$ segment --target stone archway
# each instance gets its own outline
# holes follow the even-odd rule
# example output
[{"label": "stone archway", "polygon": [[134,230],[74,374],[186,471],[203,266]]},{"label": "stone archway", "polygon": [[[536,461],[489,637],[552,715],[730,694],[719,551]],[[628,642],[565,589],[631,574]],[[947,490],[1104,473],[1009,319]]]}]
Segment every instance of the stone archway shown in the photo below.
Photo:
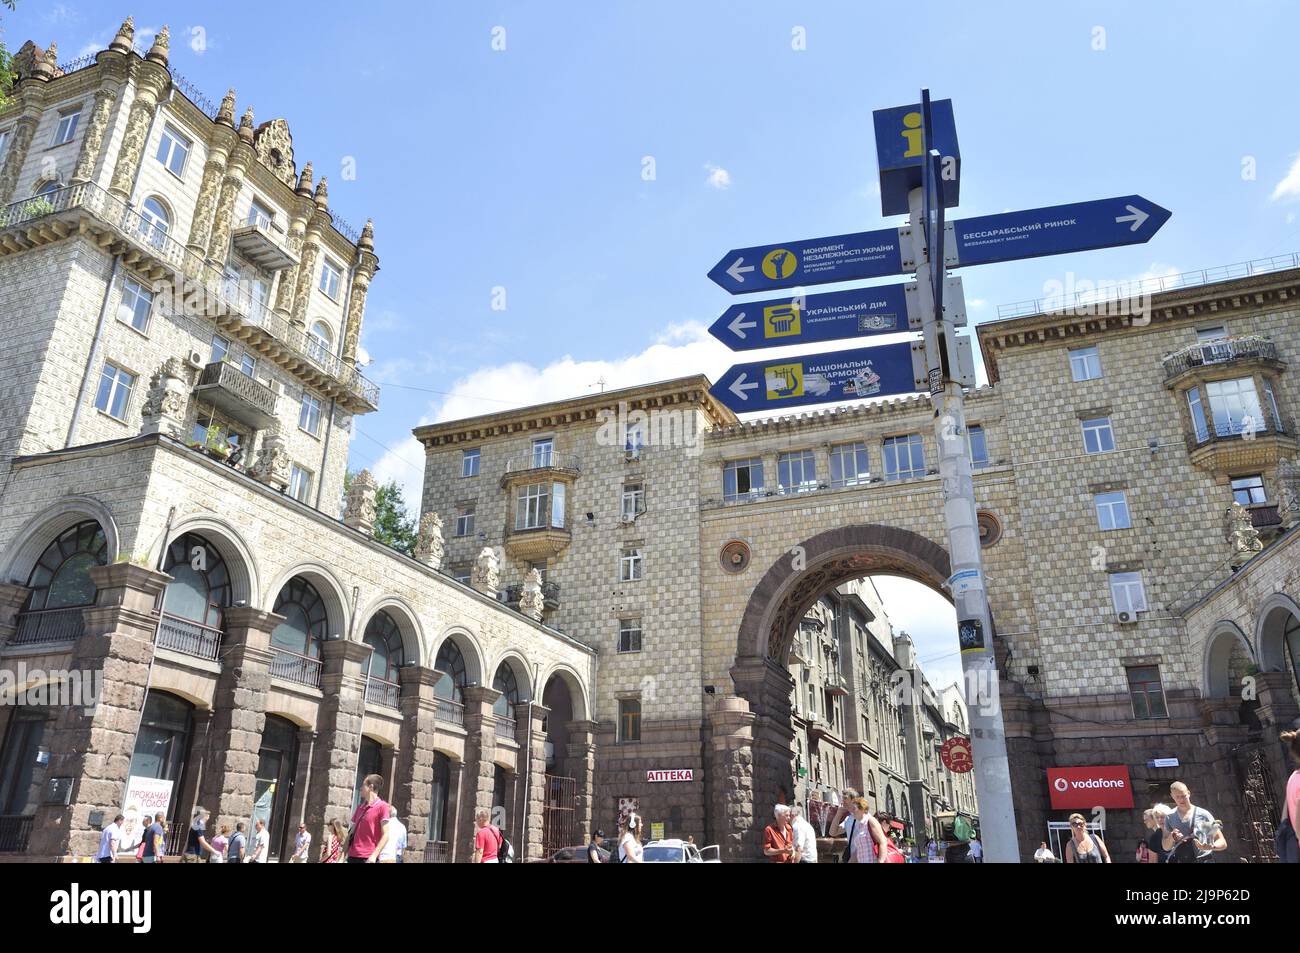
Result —
[{"label": "stone archway", "polygon": [[710,717],[712,738],[707,795],[711,834],[728,860],[749,860],[760,856],[760,833],[782,791],[792,791],[791,752],[793,737],[790,697],[793,683],[786,666],[791,642],[800,619],[822,594],[850,580],[873,574],[890,574],[911,577],[945,595],[942,588],[951,571],[947,550],[928,538],[900,528],[876,524],[856,524],[820,533],[789,549],[767,570],[751,593],[738,631],[736,655],[731,673],[736,695],[719,699]]}]

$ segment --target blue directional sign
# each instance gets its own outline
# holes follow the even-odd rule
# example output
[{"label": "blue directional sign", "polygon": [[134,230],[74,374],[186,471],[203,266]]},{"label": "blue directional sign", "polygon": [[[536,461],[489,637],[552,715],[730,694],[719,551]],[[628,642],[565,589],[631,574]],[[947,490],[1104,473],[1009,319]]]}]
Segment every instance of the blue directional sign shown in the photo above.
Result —
[{"label": "blue directional sign", "polygon": [[905,265],[903,246],[898,228],[880,230],[730,250],[708,273],[709,278],[732,294],[737,294],[902,274],[912,269],[910,259]]},{"label": "blue directional sign", "polygon": [[843,291],[752,301],[730,306],[708,331],[734,351],[747,350],[893,333],[908,330],[910,325],[905,284],[894,284]]},{"label": "blue directional sign", "polygon": [[927,147],[924,140],[929,137],[928,148],[938,150],[951,172],[952,178],[945,182],[945,208],[959,205],[960,159],[952,100],[939,100],[930,102],[932,117],[931,127],[927,129],[924,122],[923,103],[875,110],[873,115],[879,172],[882,211],[885,216],[909,214],[909,190],[921,187]]},{"label": "blue directional sign", "polygon": [[711,389],[712,395],[735,412],[780,412],[785,409],[811,404],[828,403],[911,393],[916,391],[916,371],[912,354],[921,342],[902,342],[819,354],[794,356],[732,366]]},{"label": "blue directional sign", "polygon": [[955,221],[952,230],[953,241],[947,249],[947,264],[951,267],[1001,262],[1147,242],[1171,216],[1169,211],[1140,196],[1131,195],[1092,201],[983,216]]}]

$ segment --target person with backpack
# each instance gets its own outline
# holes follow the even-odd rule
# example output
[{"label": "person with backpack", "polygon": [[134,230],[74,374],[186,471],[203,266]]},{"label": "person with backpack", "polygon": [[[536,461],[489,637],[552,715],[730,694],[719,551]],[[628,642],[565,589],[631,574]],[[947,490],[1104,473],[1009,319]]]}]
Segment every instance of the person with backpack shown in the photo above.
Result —
[{"label": "person with backpack", "polygon": [[475,814],[477,829],[474,840],[473,863],[498,863],[507,862],[505,850],[507,843],[500,829],[490,823],[490,811],[481,807]]},{"label": "person with backpack", "polygon": [[1165,817],[1161,848],[1168,852],[1167,863],[1196,863],[1213,862],[1213,853],[1227,849],[1227,843],[1219,824],[1208,810],[1192,805],[1189,786],[1178,780],[1169,787],[1176,805],[1175,809]]},{"label": "person with backpack", "polygon": [[1285,790],[1283,811],[1275,837],[1277,852],[1281,863],[1300,863],[1300,845],[1297,840],[1297,835],[1300,831],[1300,731],[1293,730],[1281,733],[1280,740],[1288,746],[1296,768],[1289,777]]}]

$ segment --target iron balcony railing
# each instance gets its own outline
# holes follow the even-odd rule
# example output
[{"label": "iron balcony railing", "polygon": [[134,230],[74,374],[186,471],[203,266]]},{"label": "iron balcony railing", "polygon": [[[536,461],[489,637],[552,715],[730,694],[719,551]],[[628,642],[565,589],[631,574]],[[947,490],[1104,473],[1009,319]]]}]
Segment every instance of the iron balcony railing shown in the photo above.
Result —
[{"label": "iron balcony railing", "polygon": [[1249,510],[1253,527],[1257,529],[1263,529],[1281,525],[1281,520],[1278,504],[1264,505],[1254,507]]},{"label": "iron balcony railing", "polygon": [[464,713],[464,705],[447,698],[436,698],[435,716],[436,720],[459,726],[463,726],[465,722]]},{"label": "iron balcony railing", "polygon": [[581,471],[581,460],[578,455],[570,453],[560,453],[553,451],[542,452],[534,451],[522,457],[513,459],[507,461],[505,470],[507,474],[543,469],[560,470],[577,473]]},{"label": "iron balcony railing", "polygon": [[158,631],[157,646],[195,657],[215,661],[219,656],[222,633],[220,629],[207,626],[194,621],[163,612]]},{"label": "iron balcony railing", "polygon": [[281,649],[277,649],[270,666],[271,677],[320,688],[322,660]]},{"label": "iron balcony railing", "polygon": [[79,606],[66,608],[24,611],[17,616],[17,629],[9,643],[26,645],[76,641],[84,632],[84,611],[88,606]]},{"label": "iron balcony railing", "polygon": [[1248,360],[1278,360],[1275,342],[1261,336],[1250,336],[1228,337],[1198,343],[1181,349],[1163,358],[1166,382],[1192,368]]},{"label": "iron balcony railing", "polygon": [[495,718],[495,733],[496,737],[508,740],[514,740],[517,725],[516,720],[503,716],[497,715]]},{"label": "iron balcony railing", "polygon": [[246,325],[263,329],[297,356],[309,361],[351,393],[378,407],[379,387],[335,355],[312,347],[312,340],[304,329],[295,327],[272,310],[245,283],[229,281],[224,273],[191,252],[165,230],[143,217],[122,200],[92,183],[79,183],[61,189],[16,202],[0,208],[0,229],[7,229],[71,210],[86,211],[131,240],[147,248],[152,256],[169,266],[189,283],[182,301],[192,300],[196,291],[201,291],[203,299],[216,305],[216,310],[234,314]]},{"label": "iron balcony railing", "polygon": [[27,850],[28,844],[34,821],[34,815],[0,815],[0,853],[21,853]]},{"label": "iron balcony railing", "polygon": [[247,405],[255,414],[262,426],[266,425],[265,421],[276,417],[277,393],[247,374],[231,363],[220,361],[206,365],[201,373],[197,389],[217,388],[234,396]]},{"label": "iron balcony railing", "polygon": [[366,701],[375,704],[395,709],[399,707],[400,688],[399,683],[390,681],[372,675],[368,677],[366,689]]}]

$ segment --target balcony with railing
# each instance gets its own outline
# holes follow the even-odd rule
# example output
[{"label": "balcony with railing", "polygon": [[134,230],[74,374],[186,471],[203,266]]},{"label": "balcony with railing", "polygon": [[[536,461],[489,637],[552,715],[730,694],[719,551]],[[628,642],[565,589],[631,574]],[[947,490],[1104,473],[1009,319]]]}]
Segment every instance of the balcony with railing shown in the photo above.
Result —
[{"label": "balcony with railing", "polygon": [[209,364],[204,367],[194,393],[203,400],[212,404],[228,416],[256,430],[267,429],[276,421],[277,393],[247,374],[234,364],[223,361]]},{"label": "balcony with railing", "polygon": [[276,649],[270,668],[271,678],[277,678],[316,688],[320,688],[322,664],[321,660],[282,649]]},{"label": "balcony with railing", "polygon": [[578,475],[582,470],[581,459],[577,454],[534,450],[533,452],[507,460],[504,474],[501,482],[503,486],[518,482],[526,482],[535,478],[539,480],[560,476],[572,477]]},{"label": "balcony with railing", "polygon": [[65,608],[23,611],[16,617],[17,629],[9,641],[9,645],[34,645],[76,641],[84,632],[84,606]]},{"label": "balcony with railing", "polygon": [[285,233],[271,220],[261,215],[252,215],[247,222],[234,228],[232,237],[233,247],[242,257],[266,271],[275,272],[297,264],[300,257],[290,250]]},{"label": "balcony with railing", "polygon": [[439,697],[435,701],[435,720],[458,726],[464,726],[465,720],[464,714],[465,710],[464,705],[451,699]]},{"label": "balcony with railing", "polygon": [[222,633],[220,629],[211,627],[167,613],[163,613],[160,621],[156,643],[159,648],[167,649],[198,658],[215,661],[219,656]]},{"label": "balcony with railing", "polygon": [[1267,338],[1255,335],[1248,335],[1210,340],[1187,346],[1164,357],[1163,362],[1166,387],[1174,387],[1189,373],[1199,369],[1221,365],[1234,366],[1258,363],[1263,365],[1276,367],[1280,365],[1275,343]]},{"label": "balcony with railing", "polygon": [[[558,609],[560,602],[560,584],[553,582],[545,582],[541,585],[545,609]],[[509,585],[501,591],[501,600],[510,606],[517,607],[522,595],[523,584]]]},{"label": "balcony with railing", "polygon": [[504,740],[515,741],[517,721],[514,719],[499,715],[496,715],[494,719],[495,723],[495,733],[496,737]]},{"label": "balcony with railing", "polygon": [[400,687],[398,683],[370,675],[367,680],[366,693],[366,702],[373,704],[395,709],[399,708]]},{"label": "balcony with railing", "polygon": [[190,251],[164,229],[139,214],[124,201],[91,183],[80,183],[0,207],[0,255],[12,254],[65,238],[83,229],[112,252],[122,254],[129,267],[155,282],[171,276],[177,283],[175,309],[198,307],[220,327],[232,331],[290,371],[305,377],[315,388],[353,410],[377,410],[379,388],[334,354],[314,352],[309,334],[269,308],[255,289],[230,281],[224,273]]}]

